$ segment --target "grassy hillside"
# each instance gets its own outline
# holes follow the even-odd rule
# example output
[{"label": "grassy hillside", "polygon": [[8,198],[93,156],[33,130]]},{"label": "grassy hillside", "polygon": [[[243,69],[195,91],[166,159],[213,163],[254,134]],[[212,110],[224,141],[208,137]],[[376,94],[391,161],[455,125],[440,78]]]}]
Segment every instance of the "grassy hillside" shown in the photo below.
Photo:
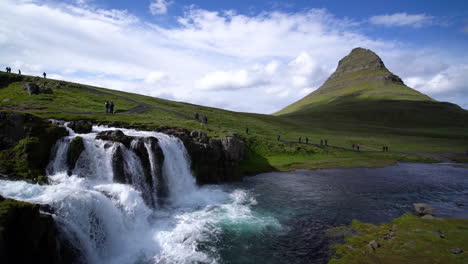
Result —
[{"label": "grassy hillside", "polygon": [[[391,164],[397,161],[432,161],[433,159],[411,155],[407,153],[380,153],[382,145],[389,145],[391,150],[402,152],[440,152],[463,153],[468,149],[468,130],[462,127],[455,128],[437,127],[418,129],[405,129],[348,122],[317,122],[288,117],[236,112],[161,99],[135,94],[61,81],[0,73],[0,110],[27,112],[42,117],[69,120],[85,119],[105,123],[118,122],[150,129],[160,126],[178,127],[206,132],[209,136],[218,137],[233,132],[241,134],[248,141],[248,150],[247,157],[239,170],[245,173],[272,170],[288,170],[300,168],[317,168],[371,166],[379,166]],[[23,82],[33,82],[42,87],[51,88],[53,93],[49,94],[29,95],[23,89]],[[311,143],[319,143],[321,139],[328,139],[330,147],[325,147],[309,144],[297,144],[298,136],[308,137]],[[114,101],[116,114],[106,114],[104,108],[104,100]],[[206,126],[193,118],[194,111],[207,116],[210,121]],[[349,150],[352,144],[360,144],[362,153],[357,153]],[[276,135],[281,135],[281,141],[276,140]],[[246,134],[245,130],[248,126],[250,133]]]}]

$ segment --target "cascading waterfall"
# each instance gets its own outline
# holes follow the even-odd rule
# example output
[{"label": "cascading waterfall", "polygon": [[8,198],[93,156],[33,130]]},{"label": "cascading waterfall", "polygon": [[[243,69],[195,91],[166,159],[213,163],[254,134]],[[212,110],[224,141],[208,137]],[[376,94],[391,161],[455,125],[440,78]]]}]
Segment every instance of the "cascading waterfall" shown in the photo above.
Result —
[{"label": "cascading waterfall", "polygon": [[[244,190],[225,191],[222,186],[197,187],[196,182],[190,171],[190,159],[181,141],[177,138],[156,132],[119,129],[126,135],[141,139],[149,156],[150,178],[145,177],[145,169],[140,158],[134,149],[138,143],[134,140],[129,148],[120,143],[95,139],[98,132],[117,129],[107,127],[95,126],[90,134],[75,134],[72,130],[69,136],[62,139],[57,143],[55,153],[47,169],[50,185],[37,185],[19,181],[10,181],[0,180],[0,194],[6,197],[41,204],[49,204],[54,210],[54,217],[62,232],[75,247],[81,251],[82,263],[218,263],[220,258],[216,243],[222,231],[222,223],[239,224],[244,225],[249,222],[257,225],[278,225],[274,219],[256,217],[249,208],[255,204],[254,198]],[[71,141],[78,136],[83,137],[84,149],[71,172],[67,169],[66,156]],[[128,180],[127,184],[117,183],[114,174],[115,164],[113,158],[116,151],[121,151],[122,159],[120,164]],[[163,164],[159,164],[154,151],[155,147],[151,137],[156,138],[164,156]]]}]

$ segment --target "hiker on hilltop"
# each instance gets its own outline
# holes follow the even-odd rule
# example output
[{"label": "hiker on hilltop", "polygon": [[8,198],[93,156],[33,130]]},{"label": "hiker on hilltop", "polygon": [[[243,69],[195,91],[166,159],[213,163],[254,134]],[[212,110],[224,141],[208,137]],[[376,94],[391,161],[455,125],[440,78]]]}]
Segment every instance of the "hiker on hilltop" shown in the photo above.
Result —
[{"label": "hiker on hilltop", "polygon": [[202,122],[206,124],[208,123],[208,118],[206,116],[202,116]]},{"label": "hiker on hilltop", "polygon": [[21,74],[21,70],[19,68],[18,73],[20,76]]},{"label": "hiker on hilltop", "polygon": [[359,145],[356,145],[357,151],[360,151],[360,149]]},{"label": "hiker on hilltop", "polygon": [[108,101],[105,102],[106,113],[109,113],[109,109],[110,105]]},{"label": "hiker on hilltop", "polygon": [[246,134],[249,134],[249,128],[246,128]]},{"label": "hiker on hilltop", "polygon": [[325,143],[325,145],[328,146],[328,140],[326,138]]},{"label": "hiker on hilltop", "polygon": [[298,140],[299,143],[301,143],[302,137],[299,137]]},{"label": "hiker on hilltop", "polygon": [[308,144],[309,140],[307,136],[305,139],[306,144]]},{"label": "hiker on hilltop", "polygon": [[46,78],[46,74],[47,73],[43,72],[43,77]]},{"label": "hiker on hilltop", "polygon": [[194,113],[194,117],[197,121],[199,119],[199,115],[198,112],[196,112]]},{"label": "hiker on hilltop", "polygon": [[[280,141],[281,136],[279,135],[277,135],[277,141]],[[468,155],[468,150],[467,153]]]},{"label": "hiker on hilltop", "polygon": [[114,104],[112,101],[109,106],[109,110],[112,115],[114,112]]}]

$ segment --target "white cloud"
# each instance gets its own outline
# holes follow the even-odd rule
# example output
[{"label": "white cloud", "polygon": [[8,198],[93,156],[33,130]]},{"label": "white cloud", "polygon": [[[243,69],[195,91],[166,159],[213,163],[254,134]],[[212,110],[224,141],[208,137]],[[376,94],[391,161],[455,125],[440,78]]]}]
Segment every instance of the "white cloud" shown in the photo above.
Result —
[{"label": "white cloud", "polygon": [[151,14],[156,15],[166,14],[168,10],[168,8],[172,3],[171,1],[161,0],[151,0],[150,6],[149,7]]},{"label": "white cloud", "polygon": [[145,76],[144,82],[150,84],[155,84],[162,81],[167,79],[168,77],[166,73],[157,71],[152,71],[154,72],[149,72],[146,77]]},{"label": "white cloud", "polygon": [[[313,9],[297,13],[272,12],[253,16],[240,15],[233,11],[215,12],[191,8],[178,20],[179,24],[167,28],[146,22],[124,10],[108,10],[72,5],[57,4],[53,2],[0,0],[2,23],[0,27],[0,60],[21,69],[24,74],[38,75],[45,71],[51,76],[72,81],[186,102],[240,111],[272,113],[297,100],[318,87],[336,67],[339,60],[357,46],[369,48],[380,54],[388,67],[408,82],[412,78],[421,78],[416,88],[438,98],[446,98],[451,93],[462,91],[462,79],[468,84],[468,76],[442,73],[452,65],[466,65],[467,56],[447,56],[446,52],[404,49],[398,42],[375,40],[357,31],[355,22],[337,18],[325,10]],[[468,95],[461,93],[453,102],[463,103],[468,101]],[[430,81],[439,74],[443,74],[447,83]],[[458,88],[443,88],[451,85]],[[424,87],[433,87],[427,91]]]},{"label": "white cloud", "polygon": [[433,24],[435,21],[435,17],[424,14],[419,14],[397,13],[393,14],[389,14],[383,15],[373,16],[369,19],[370,23],[378,25],[382,25],[391,27],[392,26],[408,26],[412,27],[417,28],[424,26]]},{"label": "white cloud", "polygon": [[324,70],[320,66],[317,61],[312,58],[307,52],[303,52],[289,63],[290,69],[292,73],[292,84],[298,87],[310,87],[319,85],[323,82]]},{"label": "white cloud", "polygon": [[254,87],[268,84],[268,80],[261,77],[259,72],[249,71],[244,69],[236,71],[217,71],[210,73],[206,75],[197,82],[198,87],[203,90],[236,90],[244,88],[250,88]]}]

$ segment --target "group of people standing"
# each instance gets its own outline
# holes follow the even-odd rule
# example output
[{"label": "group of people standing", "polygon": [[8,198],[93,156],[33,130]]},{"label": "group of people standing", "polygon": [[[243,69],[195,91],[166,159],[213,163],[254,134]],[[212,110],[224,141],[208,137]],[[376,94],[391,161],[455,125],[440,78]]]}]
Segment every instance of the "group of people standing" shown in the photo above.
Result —
[{"label": "group of people standing", "polygon": [[[5,69],[7,74],[8,73],[13,73],[10,71],[12,71],[11,67],[7,67]],[[19,68],[18,73],[20,75],[21,75],[21,71]]]},{"label": "group of people standing", "polygon": [[[201,118],[201,122],[206,124],[208,123],[208,119],[207,117],[203,115]],[[196,112],[195,111],[194,116],[195,119],[200,121],[200,116],[198,112]]]},{"label": "group of people standing", "polygon": [[106,113],[110,113],[113,114],[114,112],[114,103],[112,102],[108,103],[110,102],[108,101],[105,102]]},{"label": "group of people standing", "polygon": [[383,152],[388,152],[388,146],[383,146],[382,149]]},{"label": "group of people standing", "polygon": [[356,144],[352,144],[352,149],[355,150],[355,148],[358,152],[360,150],[360,146]]},{"label": "group of people standing", "polygon": [[[5,69],[6,73],[12,73],[12,71],[11,67],[8,67],[8,65]],[[22,73],[20,69],[18,69],[18,74],[21,75],[22,75]],[[45,73],[47,72],[42,72],[44,73],[42,74],[45,79],[47,74]]]}]

